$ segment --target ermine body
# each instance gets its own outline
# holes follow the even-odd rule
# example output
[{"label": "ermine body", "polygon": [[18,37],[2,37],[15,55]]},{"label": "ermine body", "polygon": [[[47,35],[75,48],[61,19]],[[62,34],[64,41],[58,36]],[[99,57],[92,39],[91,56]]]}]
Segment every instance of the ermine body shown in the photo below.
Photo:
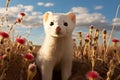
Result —
[{"label": "ermine body", "polygon": [[72,33],[75,26],[75,19],[76,19],[74,14],[72,13],[61,14],[49,12],[46,12],[44,15],[43,21],[45,33],[46,34],[44,42],[42,45],[42,46],[37,55],[36,62],[39,68],[40,69],[41,69],[42,76],[42,80],[52,80],[53,69],[54,69],[56,65],[59,65],[61,71],[62,79],[63,80],[68,80],[68,78],[69,78],[71,74],[72,64],[72,56],[73,50]]}]

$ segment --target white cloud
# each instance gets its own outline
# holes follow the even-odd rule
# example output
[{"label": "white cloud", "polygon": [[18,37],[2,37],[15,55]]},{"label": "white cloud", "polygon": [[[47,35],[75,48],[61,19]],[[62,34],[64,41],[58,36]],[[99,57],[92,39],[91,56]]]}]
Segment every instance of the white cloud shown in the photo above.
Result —
[{"label": "white cloud", "polygon": [[106,28],[107,29],[111,29],[112,25],[109,23],[108,22],[106,19],[106,18],[103,14],[99,13],[90,13],[88,9],[84,7],[74,7],[70,10],[76,14],[76,26],[81,27],[89,27],[90,25],[94,25],[96,27],[100,29]]},{"label": "white cloud", "polygon": [[84,7],[74,7],[71,9],[73,10],[71,11],[79,14],[88,13],[88,9]]},{"label": "white cloud", "polygon": [[34,17],[34,15],[42,15],[42,13],[40,12],[33,12],[31,13]]},{"label": "white cloud", "polygon": [[[90,13],[88,9],[89,8],[81,7],[72,7],[70,11],[75,13],[76,15],[76,26],[79,27],[90,27],[88,26],[93,25],[98,28],[101,29],[105,28],[106,29],[111,29],[111,28],[114,23],[115,26],[117,24],[118,26],[118,22],[116,24],[116,20],[117,21],[120,21],[120,18],[116,19],[113,20],[113,24],[112,23],[109,23],[104,15],[100,13],[94,13],[96,12]],[[34,11],[34,7],[31,5],[26,5],[18,4],[20,5],[9,7],[8,15],[9,13],[8,17],[9,23],[13,23],[19,16],[16,15],[19,15],[20,12],[25,12],[26,14],[26,15],[23,20],[23,22],[19,25],[17,26],[26,27],[35,27],[42,26],[43,13],[39,11],[38,13],[38,11]],[[5,8],[0,8],[0,17],[4,15],[5,15]],[[39,2],[39,6],[41,4],[42,6],[42,3]]]},{"label": "white cloud", "polygon": [[50,7],[54,6],[54,4],[50,2],[45,3],[43,2],[38,2],[38,4],[37,2],[38,6]]},{"label": "white cloud", "polygon": [[33,11],[33,6],[29,5],[31,6],[24,6],[24,8],[26,12],[30,12]]},{"label": "white cloud", "polygon": [[39,2],[37,3],[39,6],[43,6],[45,4],[43,2]]},{"label": "white cloud", "polygon": [[[17,18],[19,18],[20,15],[18,14],[21,12],[25,12],[26,16],[23,18],[23,22],[20,24],[19,24],[15,26],[26,27],[38,27],[42,25],[42,16],[43,14],[41,12],[33,11],[34,7],[31,5],[24,5],[20,4],[16,6],[9,7],[8,12],[8,17],[7,17],[9,21],[8,24],[10,24],[14,22]],[[5,14],[5,8],[0,8],[0,16],[4,16]]]},{"label": "white cloud", "polygon": [[95,10],[99,10],[103,8],[103,6],[101,5],[96,6],[94,8]]},{"label": "white cloud", "polygon": [[54,6],[54,4],[49,2],[50,3],[46,3],[45,6],[45,7],[49,7]]},{"label": "white cloud", "polygon": [[120,26],[120,18],[114,18],[113,21],[113,25],[116,26]]}]

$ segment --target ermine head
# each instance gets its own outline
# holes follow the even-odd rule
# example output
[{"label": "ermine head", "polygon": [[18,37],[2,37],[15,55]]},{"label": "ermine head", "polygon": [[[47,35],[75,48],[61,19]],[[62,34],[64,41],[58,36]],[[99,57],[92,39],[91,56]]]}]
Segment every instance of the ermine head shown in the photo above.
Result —
[{"label": "ermine head", "polygon": [[74,14],[70,12],[65,14],[55,13],[50,12],[46,12],[44,15],[43,22],[46,35],[48,35],[54,37],[60,37],[71,36],[72,33],[75,26],[76,18],[75,14]]}]

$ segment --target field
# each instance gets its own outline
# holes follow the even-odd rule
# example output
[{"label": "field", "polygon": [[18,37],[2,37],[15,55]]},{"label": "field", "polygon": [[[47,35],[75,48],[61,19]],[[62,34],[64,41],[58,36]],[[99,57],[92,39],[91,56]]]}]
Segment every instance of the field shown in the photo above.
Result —
[{"label": "field", "polygon": [[[120,48],[118,44],[119,40],[117,39],[112,39],[112,43],[113,44],[109,45],[106,43],[107,39],[107,31],[105,30],[102,31],[102,40],[103,42],[98,43],[99,37],[99,30],[94,28],[93,26],[90,26],[90,33],[83,38],[82,33],[83,32],[80,32],[78,33],[79,37],[79,39],[73,39],[74,48],[73,59],[73,63],[72,74],[70,78],[70,80],[88,80],[88,76],[86,76],[89,71],[94,71],[98,73],[99,74],[97,78],[93,80],[120,80],[120,66],[119,62],[120,60],[120,56],[119,52],[120,52],[119,48]],[[11,41],[11,38],[9,38],[9,34],[8,34],[5,32],[0,32],[0,54],[0,80],[41,80],[41,77],[40,72],[34,62],[36,55],[37,52],[40,48],[40,46],[33,45],[31,41],[28,41],[20,36],[15,39],[15,41]],[[54,71],[53,80],[61,80],[60,71]]]}]

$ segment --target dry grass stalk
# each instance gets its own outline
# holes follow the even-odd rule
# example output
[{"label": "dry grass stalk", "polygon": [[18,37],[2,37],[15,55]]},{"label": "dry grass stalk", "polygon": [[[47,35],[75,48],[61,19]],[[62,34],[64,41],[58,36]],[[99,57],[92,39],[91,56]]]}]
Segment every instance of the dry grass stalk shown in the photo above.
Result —
[{"label": "dry grass stalk", "polygon": [[82,36],[82,32],[78,32],[79,40],[78,52],[79,56],[77,56],[81,59],[79,60],[83,60],[83,51],[82,48],[83,50],[83,45],[82,41],[83,37]]},{"label": "dry grass stalk", "polygon": [[102,59],[103,59],[104,62],[108,59],[106,58],[107,56],[106,50],[107,46],[106,42],[107,38],[107,31],[105,29],[102,31],[102,35],[103,45],[103,51],[102,55],[104,55]]},{"label": "dry grass stalk", "polygon": [[89,47],[90,49],[89,39],[86,38],[84,41],[84,45],[83,56],[84,61],[88,61],[90,58],[90,51]]},{"label": "dry grass stalk", "polygon": [[82,48],[82,32],[78,32],[79,38],[80,43],[79,41],[79,44],[81,50]]},{"label": "dry grass stalk", "polygon": [[8,7],[10,2],[10,0],[6,0],[6,11],[8,11]]},{"label": "dry grass stalk", "polygon": [[[110,41],[113,36],[113,32],[114,32],[115,25],[113,25],[112,28],[108,42],[108,46],[106,50],[106,54],[108,52],[109,48],[108,48],[110,45]],[[120,3],[118,6],[115,14],[115,18],[113,19],[117,18],[120,6]]]},{"label": "dry grass stalk", "polygon": [[27,80],[33,80],[33,79],[37,73],[37,65],[36,67],[35,63],[30,63],[32,64],[29,64],[27,71]]},{"label": "dry grass stalk", "polygon": [[73,54],[74,58],[78,59],[79,58],[78,55],[79,57],[78,51],[78,47],[76,41],[76,39],[73,39],[73,49],[74,53]]},{"label": "dry grass stalk", "polygon": [[27,33],[26,37],[28,38],[29,37],[32,30],[32,29],[31,27]]},{"label": "dry grass stalk", "polygon": [[93,30],[94,28],[92,24],[89,29],[90,39],[89,44],[90,42],[90,46],[92,44],[92,40],[93,36],[92,37],[93,33]]},{"label": "dry grass stalk", "polygon": [[11,24],[10,28],[8,32],[9,32],[9,35],[11,32],[12,37],[12,41],[14,41],[14,31],[15,33],[14,27],[17,23],[21,23],[22,22],[25,15],[25,13],[21,13],[19,14],[21,17],[17,19],[12,23],[14,24]]},{"label": "dry grass stalk", "polygon": [[96,54],[97,46],[93,45],[92,48],[91,60],[92,66],[92,71],[94,71],[95,64],[95,60],[96,56],[95,57]]},{"label": "dry grass stalk", "polygon": [[94,43],[93,44],[98,46],[99,33],[99,29],[96,29],[95,33],[94,34]]},{"label": "dry grass stalk", "polygon": [[114,53],[114,57],[116,57],[118,62],[120,62],[120,57],[117,50],[119,40],[118,39],[114,39],[112,40],[113,44],[113,47],[114,51],[113,49]]},{"label": "dry grass stalk", "polygon": [[109,70],[107,73],[107,77],[106,80],[111,80],[111,78],[114,72],[115,67],[116,67],[114,59],[112,59],[111,61],[110,59]]}]

